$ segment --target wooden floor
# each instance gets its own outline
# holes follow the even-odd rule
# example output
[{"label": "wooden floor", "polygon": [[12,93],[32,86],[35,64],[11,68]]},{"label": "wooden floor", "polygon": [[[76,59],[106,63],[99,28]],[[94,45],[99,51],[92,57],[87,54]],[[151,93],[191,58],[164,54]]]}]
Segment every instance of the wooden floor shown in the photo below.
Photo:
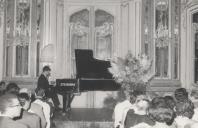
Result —
[{"label": "wooden floor", "polygon": [[113,111],[108,109],[104,109],[88,108],[74,108],[68,113],[64,113],[61,111],[55,112],[55,114],[53,120],[55,126],[53,127],[56,128],[112,128],[113,126],[112,115]]},{"label": "wooden floor", "polygon": [[55,112],[54,119],[54,120],[71,121],[112,121],[112,118],[113,110],[105,109],[87,108],[73,108],[72,107],[71,112],[67,113],[63,113],[62,111]]}]

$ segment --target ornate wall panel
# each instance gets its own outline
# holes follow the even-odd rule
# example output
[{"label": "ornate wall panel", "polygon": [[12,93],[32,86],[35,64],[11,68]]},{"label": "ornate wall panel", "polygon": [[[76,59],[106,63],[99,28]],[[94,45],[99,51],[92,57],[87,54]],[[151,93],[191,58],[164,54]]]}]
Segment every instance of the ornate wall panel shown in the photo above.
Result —
[{"label": "ornate wall panel", "polygon": [[156,75],[156,79],[169,79],[176,80],[180,77],[178,76],[179,72],[179,50],[180,44],[179,46],[180,39],[179,41],[180,29],[180,1],[178,0],[173,1],[169,0],[146,0],[142,2],[144,6],[143,11],[144,18],[143,23],[143,40],[144,46],[143,48],[145,53],[149,55],[153,60],[153,64],[154,66],[153,71],[154,71]]},{"label": "ornate wall panel", "polygon": [[114,38],[114,16],[102,10],[96,10],[95,13],[95,36],[94,34],[95,40],[95,49],[96,53],[95,57],[103,60],[108,59],[112,57],[112,45]]},{"label": "ornate wall panel", "polygon": [[[4,79],[10,80],[14,78],[15,80],[19,80],[19,81],[24,77],[30,79],[34,79],[32,78],[36,77],[37,68],[36,68],[39,62],[37,62],[39,55],[38,57],[38,52],[39,48],[36,41],[40,40],[38,35],[40,35],[40,13],[36,13],[40,11],[41,4],[40,6],[42,0],[6,0],[5,25],[5,31],[4,52],[5,56],[4,61],[5,72]],[[31,67],[30,65],[31,62]]]},{"label": "ornate wall panel", "polygon": [[71,66],[73,70],[72,71],[72,77],[75,77],[75,53],[75,49],[92,49],[94,53],[94,57],[102,60],[111,58],[112,54],[112,47],[114,32],[113,33],[114,20],[114,16],[104,10],[98,9],[94,11],[94,7],[90,7],[89,9],[83,9],[79,11],[76,12],[70,16],[69,23],[69,32],[70,38],[69,42],[71,46],[71,55],[72,61]]}]

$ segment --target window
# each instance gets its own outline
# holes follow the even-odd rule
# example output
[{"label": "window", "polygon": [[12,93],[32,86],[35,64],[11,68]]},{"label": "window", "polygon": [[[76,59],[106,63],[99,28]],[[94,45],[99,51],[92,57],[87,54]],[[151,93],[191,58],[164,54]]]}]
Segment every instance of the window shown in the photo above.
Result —
[{"label": "window", "polygon": [[74,78],[75,76],[75,55],[74,53],[75,49],[92,49],[94,53],[94,58],[101,59],[101,60],[108,59],[112,56],[112,50],[113,34],[114,16],[104,10],[99,9],[95,10],[94,11],[94,7],[90,7],[89,9],[83,9],[77,12],[73,13],[70,17],[70,35],[71,55],[72,62],[71,67],[73,68],[72,75]]},{"label": "window", "polygon": [[180,17],[180,1],[178,0],[173,1],[169,0],[147,0],[143,2],[145,7],[144,10],[145,19],[143,21],[143,33],[144,49],[145,53],[149,55],[153,60],[153,69],[155,73],[155,78],[158,79],[170,79],[175,80],[179,79],[179,47],[179,29],[180,23],[179,25]]},{"label": "window", "polygon": [[28,45],[24,46],[22,46],[18,45],[17,47],[16,45],[16,66],[15,70],[16,68],[16,73],[14,74],[19,75],[27,75],[28,73]]},{"label": "window", "polygon": [[[32,10],[32,8],[40,7],[41,6],[36,4],[41,2],[41,0],[34,0],[36,1],[28,0],[5,0],[6,4],[5,23],[5,39],[4,46],[5,54],[4,71],[5,77],[9,78],[16,77],[18,78],[30,76],[36,76],[37,71],[37,67],[36,63],[40,61],[35,57],[39,57],[39,51],[36,51],[40,48],[39,44],[36,43],[40,41],[38,38],[40,34],[37,30],[40,26],[36,25],[40,23],[41,22],[36,19],[40,19],[40,15],[37,16],[37,11],[41,11],[38,9]],[[32,17],[37,17],[33,19]],[[30,66],[30,62],[31,64],[31,69]],[[32,69],[34,70],[29,70]]]}]

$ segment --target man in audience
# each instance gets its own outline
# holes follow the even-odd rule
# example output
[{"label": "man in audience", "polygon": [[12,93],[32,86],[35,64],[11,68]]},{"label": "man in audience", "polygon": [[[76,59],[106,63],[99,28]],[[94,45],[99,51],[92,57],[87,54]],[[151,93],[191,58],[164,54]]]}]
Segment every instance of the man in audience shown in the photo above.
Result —
[{"label": "man in audience", "polygon": [[125,119],[124,120],[126,112],[127,111],[132,108],[133,108],[133,104],[135,103],[136,99],[136,97],[139,92],[132,92],[128,94],[126,94],[126,100],[123,101],[117,104],[114,109],[114,127],[117,128],[123,128],[124,126],[124,122],[123,122]]},{"label": "man in audience", "polygon": [[50,74],[51,70],[49,66],[44,66],[43,69],[43,71],[38,80],[37,87],[38,88],[44,89],[45,93],[45,96],[49,98],[53,98],[52,99],[55,109],[59,109],[59,103],[60,105],[59,100],[57,94],[56,95],[55,90],[52,90],[54,89],[50,87],[48,79],[50,78],[48,77],[52,74],[51,73]]},{"label": "man in audience", "polygon": [[9,83],[6,88],[6,93],[10,93],[18,95],[16,94],[18,94],[20,89],[16,83]]},{"label": "man in audience", "polygon": [[18,93],[18,98],[22,107],[22,111],[23,109],[21,116],[18,118],[16,118],[16,121],[21,123],[24,124],[25,124],[31,128],[41,128],[41,121],[39,117],[40,116],[35,115],[37,114],[29,113],[28,111],[30,107],[31,103],[30,96],[29,98],[28,94],[24,93],[20,93],[19,95]]},{"label": "man in audience", "polygon": [[35,90],[36,96],[35,95],[36,100],[32,103],[35,103],[39,105],[43,108],[43,112],[47,123],[46,128],[50,128],[51,124],[51,114],[52,116],[49,104],[45,102],[43,98],[45,97],[45,93],[43,89],[39,88],[41,89],[38,88]]},{"label": "man in audience", "polygon": [[148,112],[149,117],[154,121],[155,121],[155,125],[151,127],[154,128],[176,128],[175,124],[172,124],[172,120],[173,120],[175,116],[174,117],[174,112],[167,104],[164,97],[157,97],[153,98],[149,107]]},{"label": "man in audience", "polygon": [[[44,115],[42,106],[39,105],[33,102],[32,101],[29,109],[28,112],[33,113],[39,116],[41,120],[41,128],[45,128],[47,123]],[[19,93],[24,93],[28,94],[28,95],[30,98],[31,100],[32,98],[31,99],[32,95],[32,91],[26,88],[21,88],[23,89],[20,89]]]},{"label": "man in audience", "polygon": [[147,113],[149,106],[150,102],[148,98],[147,99],[145,95],[141,95],[137,96],[137,98],[135,104],[134,103],[135,107],[134,108],[129,110],[127,114],[127,116],[125,120],[125,128],[129,128],[134,126],[140,123],[144,123],[143,122],[151,126],[153,126],[155,124],[154,121],[153,121],[148,117]]},{"label": "man in audience", "polygon": [[13,120],[13,118],[18,117],[20,116],[21,112],[21,106],[19,101],[16,95],[12,94],[5,94],[0,97],[0,128],[29,128],[28,126],[20,123]]}]

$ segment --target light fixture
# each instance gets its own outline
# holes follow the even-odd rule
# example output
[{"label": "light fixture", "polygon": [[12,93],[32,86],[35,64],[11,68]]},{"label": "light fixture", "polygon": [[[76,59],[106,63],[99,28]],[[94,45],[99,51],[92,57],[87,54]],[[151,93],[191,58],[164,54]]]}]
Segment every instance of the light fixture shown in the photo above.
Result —
[{"label": "light fixture", "polygon": [[155,36],[153,37],[155,37],[156,47],[164,47],[168,46],[171,38],[169,36],[169,30],[167,22],[167,18],[168,18],[165,13],[168,12],[168,0],[156,0],[156,10],[158,10],[159,14],[158,16],[159,20],[158,24],[157,22],[157,27],[155,32]]}]

